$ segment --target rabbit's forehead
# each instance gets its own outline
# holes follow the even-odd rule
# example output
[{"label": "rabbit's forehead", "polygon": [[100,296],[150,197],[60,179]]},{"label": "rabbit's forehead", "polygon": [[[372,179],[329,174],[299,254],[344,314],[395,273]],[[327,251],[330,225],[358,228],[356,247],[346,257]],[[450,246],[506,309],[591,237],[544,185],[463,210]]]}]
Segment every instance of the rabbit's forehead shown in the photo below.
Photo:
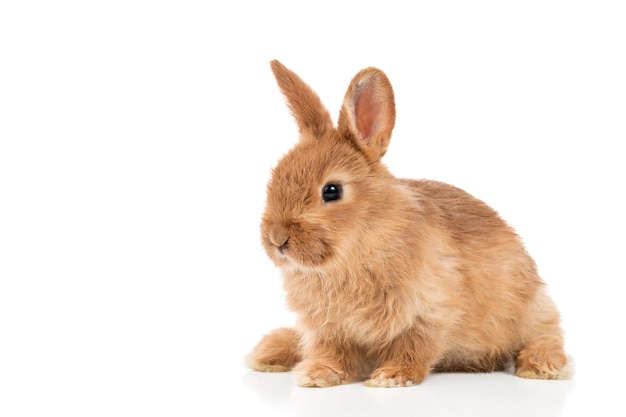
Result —
[{"label": "rabbit's forehead", "polygon": [[367,174],[369,170],[365,157],[353,148],[345,144],[337,143],[331,145],[313,142],[299,144],[283,157],[275,169],[274,174],[277,180],[282,180],[298,184],[302,186],[313,186],[328,180],[342,180],[347,182]]}]

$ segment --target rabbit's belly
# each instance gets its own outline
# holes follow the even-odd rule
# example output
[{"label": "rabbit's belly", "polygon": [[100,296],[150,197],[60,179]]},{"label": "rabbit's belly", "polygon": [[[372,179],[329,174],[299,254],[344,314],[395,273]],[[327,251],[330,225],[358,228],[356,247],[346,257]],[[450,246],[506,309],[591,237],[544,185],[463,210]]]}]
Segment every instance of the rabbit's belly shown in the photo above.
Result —
[{"label": "rabbit's belly", "polygon": [[445,372],[489,372],[503,370],[510,365],[515,355],[515,351],[511,349],[497,349],[476,351],[460,349],[452,349],[445,352],[434,367],[434,371]]}]

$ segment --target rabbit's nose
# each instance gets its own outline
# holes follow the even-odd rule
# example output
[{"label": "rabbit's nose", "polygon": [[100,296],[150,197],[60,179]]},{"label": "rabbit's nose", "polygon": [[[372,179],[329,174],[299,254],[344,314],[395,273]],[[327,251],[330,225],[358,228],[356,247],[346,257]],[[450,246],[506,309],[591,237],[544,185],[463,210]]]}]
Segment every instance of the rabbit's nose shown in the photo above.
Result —
[{"label": "rabbit's nose", "polygon": [[273,227],[268,236],[271,243],[278,248],[281,253],[287,248],[289,239],[289,235],[287,230],[281,227]]},{"label": "rabbit's nose", "polygon": [[287,239],[283,244],[278,247],[278,249],[281,254],[284,254],[284,251],[288,249],[289,247],[289,240]]}]

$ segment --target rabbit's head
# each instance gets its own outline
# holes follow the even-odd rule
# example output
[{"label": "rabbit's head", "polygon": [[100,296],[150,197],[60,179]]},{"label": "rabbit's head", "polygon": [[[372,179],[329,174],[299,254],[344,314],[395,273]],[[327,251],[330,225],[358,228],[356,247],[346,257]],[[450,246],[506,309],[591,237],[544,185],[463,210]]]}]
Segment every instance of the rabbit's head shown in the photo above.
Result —
[{"label": "rabbit's head", "polygon": [[366,256],[386,234],[403,225],[393,221],[399,201],[406,201],[406,194],[380,160],[387,150],[395,120],[395,107],[392,87],[386,75],[376,68],[366,68],[355,76],[349,86],[335,128],[329,113],[315,92],[294,73],[277,61],[272,61],[271,66],[279,86],[298,125],[300,136],[298,143],[281,159],[273,171],[267,190],[267,199],[261,227],[263,245],[269,256],[278,266],[313,270],[346,263],[349,258]]}]

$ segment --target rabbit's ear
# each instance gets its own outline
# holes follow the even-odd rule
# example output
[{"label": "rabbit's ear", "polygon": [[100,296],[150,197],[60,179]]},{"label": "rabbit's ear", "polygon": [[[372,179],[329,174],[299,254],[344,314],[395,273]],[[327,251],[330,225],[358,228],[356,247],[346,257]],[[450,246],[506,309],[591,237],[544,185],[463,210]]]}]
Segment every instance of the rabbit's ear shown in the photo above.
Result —
[{"label": "rabbit's ear", "polygon": [[323,105],[318,95],[301,79],[293,72],[287,68],[276,59],[271,62],[271,67],[278,84],[286,99],[291,112],[295,119],[301,134],[311,134],[316,137],[320,137],[326,131],[333,129],[333,123],[328,111]]},{"label": "rabbit's ear", "polygon": [[369,157],[375,160],[380,159],[386,152],[395,122],[395,106],[393,89],[386,75],[381,71],[375,68],[366,68],[358,73],[353,79],[346,93],[338,122],[339,131],[344,135],[350,136]]}]

